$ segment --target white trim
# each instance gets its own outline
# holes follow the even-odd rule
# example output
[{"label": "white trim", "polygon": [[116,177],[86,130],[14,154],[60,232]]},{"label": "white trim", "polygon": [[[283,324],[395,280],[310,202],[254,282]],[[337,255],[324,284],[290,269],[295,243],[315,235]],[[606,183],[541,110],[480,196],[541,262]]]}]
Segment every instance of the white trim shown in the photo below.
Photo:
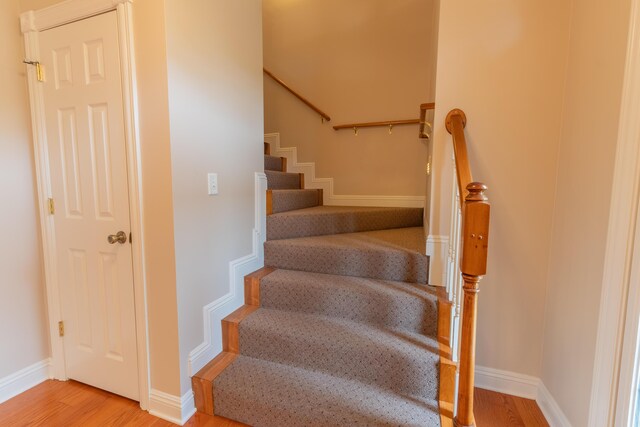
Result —
[{"label": "white trim", "polygon": [[593,427],[613,426],[615,422],[616,400],[629,397],[616,396],[620,367],[620,362],[625,320],[625,309],[630,281],[634,233],[638,203],[638,189],[640,181],[640,123],[637,119],[640,113],[640,0],[633,0],[632,5],[624,82],[623,86],[618,137],[611,198],[600,306],[588,426]]},{"label": "white trim", "polygon": [[538,392],[539,386],[541,382],[539,378],[517,373],[479,366],[475,367],[475,386],[480,388],[529,399],[536,399]]},{"label": "white trim", "polygon": [[426,254],[429,258],[428,284],[433,286],[446,287],[448,282],[448,273],[447,271],[449,255],[449,236],[443,235],[428,235],[426,239]]},{"label": "white trim", "polygon": [[[143,228],[141,163],[138,131],[137,100],[131,0],[68,0],[47,8],[23,13],[20,18],[25,40],[25,54],[28,59],[39,59],[38,31],[72,22],[111,10],[116,10],[120,53],[124,114],[125,140],[127,152],[128,191],[130,210],[130,223],[132,236],[132,255],[135,307],[136,313],[136,335],[138,358],[139,401],[142,409],[147,409],[150,395],[149,385],[148,328],[146,290],[146,279],[144,267],[144,232]],[[46,201],[51,196],[50,177],[42,86],[37,80],[34,67],[27,67],[27,74],[31,109],[34,149],[45,274],[50,341],[52,350],[51,364],[53,377],[62,380],[67,380],[63,343],[57,332],[57,323],[61,316],[55,247],[55,229],[52,216],[47,212]]]},{"label": "white trim", "polygon": [[539,378],[513,372],[478,366],[475,369],[475,387],[511,395],[528,399],[534,399],[537,403],[551,427],[572,427],[567,418],[551,394],[543,383]]},{"label": "white trim", "polygon": [[553,427],[571,427],[571,424],[553,397],[544,384],[545,383],[540,382],[537,396],[535,400],[540,408],[550,426]]},{"label": "white trim", "polygon": [[324,205],[351,206],[390,207],[413,207],[424,208],[426,200],[425,196],[399,196],[377,195],[337,195],[334,191],[334,178],[316,178],[315,162],[308,162],[302,163],[298,162],[297,147],[280,147],[280,133],[270,133],[264,135],[264,141],[271,145],[271,155],[283,157],[287,158],[288,172],[304,173],[305,183],[306,187],[312,189],[323,189],[324,199]]},{"label": "white trim", "polygon": [[[638,354],[640,342],[639,328],[640,316],[640,227],[636,226],[633,245],[633,251],[627,296],[627,301],[624,320],[624,328],[623,332],[618,386],[615,413],[615,421],[616,425],[632,426],[636,413],[640,408],[636,408],[639,379],[639,361]],[[636,225],[640,220],[640,212],[637,212]]]},{"label": "white trim", "polygon": [[34,11],[29,11],[21,14],[21,31],[25,33],[33,31],[41,31],[83,19],[102,13],[116,9],[120,4],[129,3],[133,0],[67,0],[60,3],[41,9]]},{"label": "white trim", "polygon": [[131,242],[136,320],[136,332],[138,363],[139,401],[142,410],[148,407],[150,383],[148,328],[148,322],[144,241],[142,177],[142,165],[138,131],[139,127],[137,90],[133,31],[132,2],[111,0],[117,7],[118,25],[121,65],[126,146],[127,150],[127,163],[130,216],[130,228],[133,238]]},{"label": "white trim", "polygon": [[[58,333],[57,322],[61,316],[57,277],[57,265],[55,253],[55,229],[52,215],[47,211],[46,200],[51,196],[49,162],[46,135],[46,126],[44,120],[44,102],[41,85],[38,83],[34,67],[26,67],[31,111],[31,121],[33,138],[39,213],[43,249],[44,275],[46,288],[47,308],[49,323],[49,338],[51,349],[51,361],[53,377],[60,380],[66,380],[64,352],[62,341]],[[25,42],[25,54],[28,59],[39,57],[38,33],[33,31],[24,34]]]},{"label": "white trim", "polygon": [[175,424],[183,425],[195,414],[196,410],[194,400],[194,395],[191,389],[181,397],[175,396],[155,389],[151,389],[149,403],[149,413],[152,415]]},{"label": "white trim", "polygon": [[50,359],[45,359],[4,377],[0,379],[0,404],[47,380],[52,378]]},{"label": "white trim", "polygon": [[266,192],[267,186],[266,175],[261,172],[255,172],[255,222],[253,232],[252,254],[229,262],[229,290],[225,295],[203,307],[204,341],[189,353],[188,364],[188,374],[190,378],[222,351],[222,336],[221,323],[222,319],[244,304],[244,276],[263,267],[264,263],[264,255],[263,246],[266,236]]}]

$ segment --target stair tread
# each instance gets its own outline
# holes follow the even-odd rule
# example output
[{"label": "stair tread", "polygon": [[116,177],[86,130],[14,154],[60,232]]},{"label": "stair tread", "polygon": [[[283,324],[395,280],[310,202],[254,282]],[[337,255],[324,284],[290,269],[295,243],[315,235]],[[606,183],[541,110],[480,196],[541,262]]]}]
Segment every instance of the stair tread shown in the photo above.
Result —
[{"label": "stair tread", "polygon": [[439,426],[438,403],[435,399],[426,399],[413,396],[404,396],[373,386],[356,381],[342,379],[323,373],[239,355],[233,363],[215,379],[214,390],[215,414],[256,426],[300,425],[311,426],[344,425],[360,425],[377,426],[390,425]]},{"label": "stair tread", "polygon": [[320,315],[259,308],[240,323],[240,351],[243,355],[327,373],[342,378],[356,380],[401,393],[437,399],[439,350],[437,339],[400,329],[378,327],[348,320]]},{"label": "stair tread", "polygon": [[264,243],[265,253],[265,265],[276,268],[372,278],[420,283],[426,283],[427,275],[428,259],[425,254],[426,248],[423,227],[404,228],[308,237],[278,240],[269,240]]},{"label": "stair tread", "polygon": [[288,211],[270,215],[267,220],[267,239],[271,240],[323,235],[327,235],[412,227],[423,226],[423,208],[369,207],[323,206],[316,206],[302,209]]},{"label": "stair tread", "polygon": [[302,237],[294,239],[269,240],[264,243],[265,265],[276,268],[324,273],[417,283],[426,283],[428,262],[423,227],[410,227],[386,230],[370,231],[355,233],[336,234],[325,236]]},{"label": "stair tread", "polygon": [[380,214],[387,214],[397,212],[405,212],[418,213],[422,214],[423,208],[391,207],[371,207],[349,206],[329,206],[325,205],[323,206],[312,207],[294,211],[285,212],[277,214],[278,216],[289,217],[317,215],[321,216],[325,215],[329,215],[333,216],[337,214],[363,213]]},{"label": "stair tread", "polygon": [[399,228],[351,233],[305,237],[289,239],[283,239],[264,243],[268,245],[291,244],[302,246],[351,246],[360,247],[373,250],[379,249],[384,250],[389,250],[408,251],[425,254],[426,250],[424,234],[424,229],[421,227],[408,227],[404,228]]},{"label": "stair tread", "polygon": [[260,307],[330,316],[373,325],[397,328],[432,336],[437,335],[437,321],[438,299],[437,291],[425,285],[386,280],[279,269],[260,279]]}]

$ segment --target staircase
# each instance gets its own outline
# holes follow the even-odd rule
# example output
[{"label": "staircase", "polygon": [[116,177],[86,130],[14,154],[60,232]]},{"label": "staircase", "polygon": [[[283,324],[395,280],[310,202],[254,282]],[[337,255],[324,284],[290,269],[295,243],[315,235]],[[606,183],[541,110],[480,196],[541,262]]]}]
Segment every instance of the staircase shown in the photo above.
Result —
[{"label": "staircase", "polygon": [[438,426],[451,424],[455,368],[449,359],[448,327],[450,307],[445,295],[426,285],[428,265],[421,209],[322,206],[322,190],[305,189],[303,175],[286,172],[286,159],[269,155],[269,146],[265,142],[265,172],[267,176],[267,240],[264,246],[266,267],[245,277],[245,305],[223,320],[223,352],[191,378],[198,410],[255,426]]}]

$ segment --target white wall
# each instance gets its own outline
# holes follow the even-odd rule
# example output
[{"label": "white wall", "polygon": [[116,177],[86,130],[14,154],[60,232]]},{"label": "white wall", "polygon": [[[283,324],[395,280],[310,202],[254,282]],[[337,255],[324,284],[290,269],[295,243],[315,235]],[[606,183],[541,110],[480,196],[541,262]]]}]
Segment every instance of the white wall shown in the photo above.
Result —
[{"label": "white wall", "polygon": [[434,153],[435,169],[432,206],[442,208],[432,210],[431,235],[449,234],[448,216],[450,196],[451,137],[444,128],[444,117],[454,107],[462,108],[468,116],[467,134],[474,179],[487,183],[492,212],[488,272],[480,286],[477,347],[477,365],[535,376],[541,373],[545,297],[556,180],[557,158],[562,109],[562,100],[569,39],[570,1],[545,0],[532,2],[514,2],[510,0],[489,0],[481,2],[447,0],[440,3],[440,10]]},{"label": "white wall", "polygon": [[0,260],[0,370],[1,378],[49,357],[49,350],[45,302],[45,294],[39,233],[32,140],[25,72],[22,34],[19,25],[20,4],[18,0],[5,0],[0,3],[0,99],[0,168],[1,174],[0,189],[3,199],[0,221],[3,239]]},{"label": "white wall", "polygon": [[[252,253],[252,233],[254,222],[254,174],[263,170],[262,29],[261,0],[230,1],[226,0],[166,0],[166,29],[174,222],[180,346],[181,392],[185,393],[191,386],[187,371],[188,354],[203,341],[203,306],[223,296],[229,290],[229,262]],[[210,171],[218,174],[219,195],[207,196],[207,175]]]},{"label": "white wall", "polygon": [[265,76],[265,132],[280,132],[282,146],[298,148],[298,160],[302,162],[316,162],[316,176],[334,178],[335,193],[343,195],[401,195],[424,196],[426,185],[427,146],[418,137],[418,125],[395,127],[391,136],[386,128],[360,129],[357,138],[352,130],[333,131],[332,125],[349,123],[419,118],[419,104],[434,101],[433,79],[435,72],[436,0],[318,0],[312,1],[264,0],[264,66],[329,115],[332,121],[322,124],[319,116],[270,78]]},{"label": "white wall", "polygon": [[605,2],[593,0],[577,2],[572,15],[570,51],[566,84],[553,225],[553,238],[551,244],[546,307],[542,380],[574,426],[587,426],[603,272],[604,257],[621,99],[622,85],[626,53],[626,44],[629,28],[630,0],[612,0]]}]

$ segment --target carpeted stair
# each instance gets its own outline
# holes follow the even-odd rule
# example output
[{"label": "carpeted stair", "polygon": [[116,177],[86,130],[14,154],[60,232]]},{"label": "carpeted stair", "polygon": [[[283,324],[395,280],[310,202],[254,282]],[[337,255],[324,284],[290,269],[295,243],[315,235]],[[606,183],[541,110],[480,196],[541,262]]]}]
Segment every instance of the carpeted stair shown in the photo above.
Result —
[{"label": "carpeted stair", "polygon": [[267,195],[267,199],[271,201],[269,213],[271,219],[273,214],[323,205],[322,204],[322,190],[312,189],[282,189],[280,190],[268,190]]},{"label": "carpeted stair", "polygon": [[422,209],[322,206],[322,191],[305,189],[302,175],[286,172],[286,161],[265,154],[265,171],[268,181],[267,208],[267,241],[265,245],[265,268],[245,278],[245,305],[225,319],[222,324],[224,351],[192,378],[196,403],[200,410],[255,426],[440,426],[439,388],[442,348],[438,320],[441,301],[437,293],[426,286],[428,262],[422,225]]}]

